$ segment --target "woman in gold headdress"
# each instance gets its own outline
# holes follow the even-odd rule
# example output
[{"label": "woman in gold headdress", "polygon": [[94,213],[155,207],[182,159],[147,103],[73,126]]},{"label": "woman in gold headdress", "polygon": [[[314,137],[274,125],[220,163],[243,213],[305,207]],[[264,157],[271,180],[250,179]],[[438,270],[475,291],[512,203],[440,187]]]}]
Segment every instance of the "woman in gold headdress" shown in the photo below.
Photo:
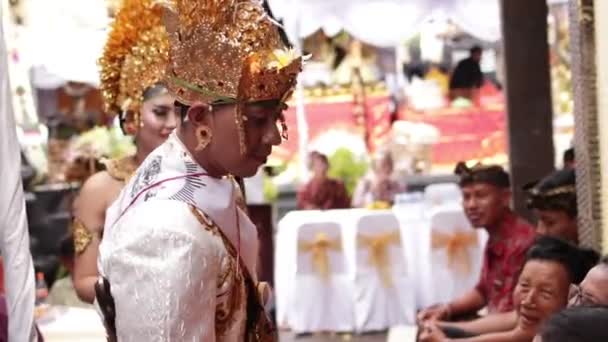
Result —
[{"label": "woman in gold headdress", "polygon": [[168,37],[162,22],[162,9],[152,4],[152,0],[125,0],[117,15],[107,41],[103,55],[99,62],[101,69],[101,86],[107,111],[119,115],[124,132],[134,136],[137,148],[135,155],[119,160],[112,160],[106,163],[106,170],[93,175],[85,182],[75,203],[75,216],[73,228],[76,255],[73,279],[77,293],[82,300],[92,303],[95,297],[94,285],[98,275],[97,266],[98,248],[106,214],[106,210],[116,198],[128,179],[147,155],[164,142],[180,121],[174,109],[174,98],[161,83],[168,62]]},{"label": "woman in gold headdress", "polygon": [[100,246],[99,268],[104,286],[98,286],[98,295],[109,332],[120,341],[275,341],[275,335],[263,308],[264,299],[256,275],[258,244],[256,227],[237,203],[237,189],[230,176],[253,177],[269,155],[273,146],[281,143],[281,136],[286,137],[286,127],[282,115],[301,69],[302,59],[286,47],[280,37],[278,28],[266,14],[259,0],[166,0],[165,20],[170,42],[170,60],[166,84],[177,99],[177,106],[183,118],[181,125],[160,147],[148,156],[114,204],[108,209],[103,241]]}]

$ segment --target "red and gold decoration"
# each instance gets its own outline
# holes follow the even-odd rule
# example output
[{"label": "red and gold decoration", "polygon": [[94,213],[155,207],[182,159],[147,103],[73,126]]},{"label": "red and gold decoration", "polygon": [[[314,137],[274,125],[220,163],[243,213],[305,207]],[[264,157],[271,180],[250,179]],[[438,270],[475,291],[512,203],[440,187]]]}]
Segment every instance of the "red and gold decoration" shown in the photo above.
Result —
[{"label": "red and gold decoration", "polygon": [[[461,160],[481,160],[500,163],[505,162],[507,153],[506,116],[503,96],[495,89],[489,86],[480,89],[480,105],[466,108],[444,108],[422,111],[404,107],[398,112],[398,120],[404,120],[413,123],[434,126],[440,133],[439,140],[430,147],[430,158],[434,169],[452,170],[455,163]],[[352,114],[356,111],[349,88],[326,88],[305,89],[305,111],[309,129],[310,142],[313,142],[328,132],[339,130],[344,131],[356,136],[362,136],[362,129]],[[370,140],[371,146],[381,147],[389,140],[391,132],[391,115],[388,92],[379,85],[366,85],[367,124],[370,129]],[[275,148],[273,152],[273,159],[285,162],[292,161],[298,150],[298,129],[295,108],[291,107],[284,114],[290,129],[290,140]]]}]

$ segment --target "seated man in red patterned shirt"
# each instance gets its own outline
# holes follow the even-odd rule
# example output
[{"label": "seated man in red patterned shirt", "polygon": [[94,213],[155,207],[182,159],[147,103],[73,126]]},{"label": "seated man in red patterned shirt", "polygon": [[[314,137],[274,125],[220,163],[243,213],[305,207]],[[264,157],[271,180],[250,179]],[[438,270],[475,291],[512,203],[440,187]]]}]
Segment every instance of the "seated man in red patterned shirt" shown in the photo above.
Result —
[{"label": "seated man in red patterned shirt", "polygon": [[489,240],[485,251],[481,278],[477,286],[461,297],[456,299],[449,303],[439,304],[421,311],[418,315],[419,322],[430,320],[450,320],[469,315],[473,315],[483,307],[487,307],[489,313],[507,312],[513,310],[512,292],[517,281],[518,275],[523,265],[527,250],[533,244],[535,236],[534,228],[528,223],[517,216],[510,208],[511,195],[509,175],[499,166],[484,166],[479,164],[470,169],[462,162],[457,165],[455,173],[460,176],[460,185],[463,196],[463,205],[465,213],[473,226],[486,229],[489,235]]},{"label": "seated man in red patterned shirt", "polygon": [[[530,183],[524,187],[527,195],[528,208],[534,211],[538,219],[536,230],[538,235],[551,236],[578,245],[577,216],[577,204],[575,180],[575,172],[570,168],[553,172],[539,181]],[[476,335],[497,332],[508,331],[517,325],[517,315],[515,311],[511,312],[488,315],[476,320],[464,322],[443,322],[439,325],[451,336],[456,330]],[[584,253],[594,254],[593,250],[584,250]]]}]

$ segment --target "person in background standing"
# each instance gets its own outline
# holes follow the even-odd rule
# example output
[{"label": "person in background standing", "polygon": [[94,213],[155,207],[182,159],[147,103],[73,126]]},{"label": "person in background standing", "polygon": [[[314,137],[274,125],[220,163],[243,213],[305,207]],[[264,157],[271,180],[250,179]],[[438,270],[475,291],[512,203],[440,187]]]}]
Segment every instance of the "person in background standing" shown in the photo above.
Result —
[{"label": "person in background standing", "polygon": [[483,74],[481,70],[480,63],[482,56],[482,48],[476,45],[471,48],[469,57],[459,62],[454,70],[450,79],[449,87],[450,91],[450,100],[453,100],[459,97],[465,97],[463,98],[473,99],[473,95],[475,90],[481,87],[483,80]]},{"label": "person in background standing", "polygon": [[312,152],[310,155],[310,167],[314,177],[299,191],[297,196],[298,200],[298,208],[301,210],[319,210],[340,209],[349,208],[350,204],[350,199],[344,184],[340,181],[328,177],[329,163],[327,156],[318,152]]}]

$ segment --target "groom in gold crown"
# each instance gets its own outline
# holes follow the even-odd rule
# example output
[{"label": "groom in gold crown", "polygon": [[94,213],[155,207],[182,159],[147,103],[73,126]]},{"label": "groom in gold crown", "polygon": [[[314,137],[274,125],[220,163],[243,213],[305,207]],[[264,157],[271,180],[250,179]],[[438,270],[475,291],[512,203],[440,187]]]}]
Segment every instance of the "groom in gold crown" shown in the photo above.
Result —
[{"label": "groom in gold crown", "polygon": [[161,2],[166,9],[165,22],[170,41],[170,58],[165,86],[175,95],[183,120],[182,125],[156,150],[147,157],[108,212],[99,256],[100,280],[97,287],[97,298],[104,313],[110,337],[122,341],[275,341],[277,336],[263,309],[264,303],[255,271],[258,252],[257,229],[236,202],[238,192],[231,176],[244,177],[253,176],[271,153],[272,146],[279,145],[288,132],[282,113],[301,69],[302,59],[284,46],[276,26],[256,0],[177,0]]}]

